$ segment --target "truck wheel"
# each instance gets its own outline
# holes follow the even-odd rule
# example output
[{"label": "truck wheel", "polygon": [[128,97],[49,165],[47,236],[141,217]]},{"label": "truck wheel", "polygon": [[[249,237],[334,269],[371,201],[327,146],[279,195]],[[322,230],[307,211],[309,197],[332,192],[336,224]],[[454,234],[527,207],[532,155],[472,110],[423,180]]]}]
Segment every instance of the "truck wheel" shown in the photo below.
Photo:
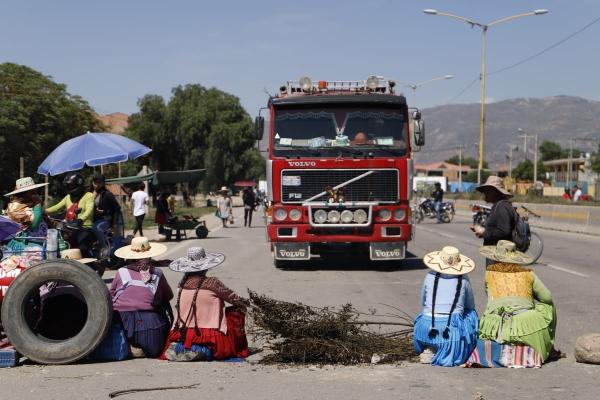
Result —
[{"label": "truck wheel", "polygon": [[[40,263],[22,272],[11,284],[2,303],[1,314],[5,332],[17,351],[32,360],[44,364],[64,364],[74,362],[88,355],[101,343],[110,328],[112,316],[112,301],[106,285],[96,272],[84,265],[73,260],[53,260]],[[53,298],[65,308],[55,311],[55,315],[65,318],[71,315],[69,307],[79,310],[83,309],[81,325],[65,339],[61,337],[45,337],[35,328],[35,314],[32,321],[32,311],[36,303],[40,305],[40,286],[50,282],[59,282],[73,285],[78,291],[83,302],[72,296],[57,296]],[[61,330],[58,323],[50,328]]]},{"label": "truck wheel", "polygon": [[198,226],[200,227],[196,228],[196,234],[199,239],[202,239],[207,237],[209,232],[207,227],[205,226]]}]

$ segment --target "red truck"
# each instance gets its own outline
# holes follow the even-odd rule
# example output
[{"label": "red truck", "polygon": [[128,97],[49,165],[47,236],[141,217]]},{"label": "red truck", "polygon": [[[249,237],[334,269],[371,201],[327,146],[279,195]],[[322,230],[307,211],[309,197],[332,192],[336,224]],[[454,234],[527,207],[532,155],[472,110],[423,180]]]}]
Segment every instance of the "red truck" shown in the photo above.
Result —
[{"label": "red truck", "polygon": [[[262,110],[268,110],[269,147],[267,165],[268,199],[272,207],[267,229],[276,267],[283,267],[290,261],[305,261],[331,250],[368,253],[371,260],[400,260],[405,258],[406,243],[412,239],[412,228],[409,202],[411,197],[413,168],[411,153],[424,144],[424,126],[419,110],[408,108],[405,97],[395,93],[393,81],[373,76],[363,81],[319,81],[314,83],[308,78],[287,82]],[[255,122],[258,141],[262,139],[265,128],[265,118],[259,114]]]}]

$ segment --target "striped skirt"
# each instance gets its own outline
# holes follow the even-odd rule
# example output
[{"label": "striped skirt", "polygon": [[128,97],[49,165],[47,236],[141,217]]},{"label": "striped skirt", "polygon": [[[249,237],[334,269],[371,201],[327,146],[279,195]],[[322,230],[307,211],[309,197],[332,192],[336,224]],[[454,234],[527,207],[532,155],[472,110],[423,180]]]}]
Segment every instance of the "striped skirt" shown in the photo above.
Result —
[{"label": "striped skirt", "polygon": [[514,368],[540,368],[542,365],[542,358],[540,354],[536,352],[533,348],[526,345],[518,344],[501,344],[497,342],[489,340],[479,340],[475,349],[467,361],[467,366],[472,367],[495,368],[501,367]]}]

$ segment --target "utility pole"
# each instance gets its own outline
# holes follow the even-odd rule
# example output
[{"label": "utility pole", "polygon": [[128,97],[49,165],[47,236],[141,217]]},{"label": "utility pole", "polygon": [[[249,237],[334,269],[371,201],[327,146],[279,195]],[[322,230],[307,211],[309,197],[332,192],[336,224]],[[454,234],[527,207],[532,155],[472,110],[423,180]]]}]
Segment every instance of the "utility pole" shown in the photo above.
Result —
[{"label": "utility pole", "polygon": [[456,146],[459,152],[459,186],[458,191],[461,192],[462,192],[462,150],[464,147],[464,145],[458,145]]},{"label": "utility pole", "polygon": [[567,181],[565,184],[566,189],[571,187],[570,181],[571,182],[572,159],[573,147],[573,143],[575,140],[574,138],[570,138],[569,141],[569,155],[567,167]]},{"label": "utility pole", "polygon": [[[518,136],[519,138],[523,138],[524,140],[524,161],[526,161],[528,159],[527,154],[527,146],[528,140],[529,138],[533,138],[536,136],[526,134],[523,129],[519,128],[518,129],[517,131],[523,134]],[[537,148],[536,146],[536,150],[537,152]]]},{"label": "utility pole", "polygon": [[510,144],[509,151],[509,158],[508,156],[509,162],[509,168],[508,166],[509,172],[509,178],[512,179],[512,166],[513,152],[513,148],[515,148],[511,145]]},{"label": "utility pole", "polygon": [[538,135],[537,132],[534,136],[534,147],[535,145],[534,152],[534,175],[533,179],[534,185],[536,184],[538,175],[537,173],[538,171]]}]

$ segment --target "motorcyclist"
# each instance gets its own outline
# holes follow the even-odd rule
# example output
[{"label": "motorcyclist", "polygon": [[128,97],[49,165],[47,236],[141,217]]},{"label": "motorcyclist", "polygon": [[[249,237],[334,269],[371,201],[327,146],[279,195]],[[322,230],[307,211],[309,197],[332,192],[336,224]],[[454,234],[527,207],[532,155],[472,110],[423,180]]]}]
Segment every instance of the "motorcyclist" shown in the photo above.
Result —
[{"label": "motorcyclist", "polygon": [[106,188],[104,175],[100,174],[94,175],[92,184],[94,197],[94,226],[96,230],[104,231],[109,227],[113,227],[116,233],[120,232],[121,208],[114,195]]},{"label": "motorcyclist", "polygon": [[94,208],[94,195],[90,192],[86,192],[84,184],[84,177],[79,173],[68,173],[63,180],[63,186],[68,194],[59,202],[45,210],[47,214],[55,214],[66,210],[64,219],[68,223],[82,229],[75,230],[72,235],[73,240],[77,243],[83,257],[93,257],[92,246],[94,239],[94,235],[91,229],[93,224]]},{"label": "motorcyclist", "polygon": [[443,199],[444,191],[441,187],[441,185],[439,182],[435,182],[434,186],[434,190],[432,191],[431,196],[433,199],[434,209],[436,214],[437,224],[441,224],[441,208]]}]

